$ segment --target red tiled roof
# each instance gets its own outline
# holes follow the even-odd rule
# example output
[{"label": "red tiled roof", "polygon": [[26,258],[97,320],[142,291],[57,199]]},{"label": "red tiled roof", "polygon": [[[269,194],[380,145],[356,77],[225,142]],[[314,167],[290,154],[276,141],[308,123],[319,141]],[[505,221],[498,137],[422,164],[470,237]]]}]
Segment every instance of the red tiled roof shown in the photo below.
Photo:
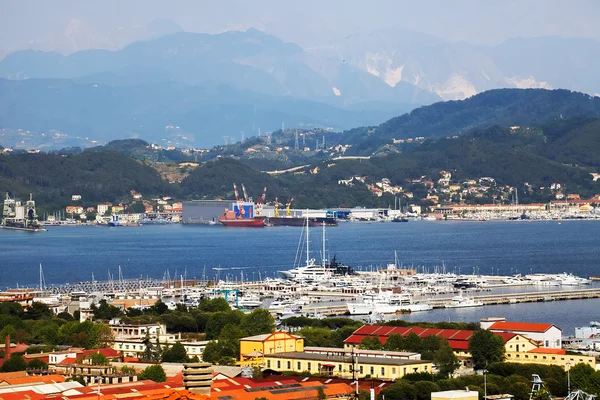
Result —
[{"label": "red tiled roof", "polygon": [[62,365],[66,365],[75,364],[77,363],[77,359],[75,358],[65,358],[58,364]]},{"label": "red tiled roof", "polygon": [[86,356],[99,353],[104,355],[105,357],[110,358],[115,358],[120,357],[121,354],[116,350],[112,348],[102,348],[100,349],[84,350],[82,355]]},{"label": "red tiled roof", "polygon": [[499,321],[492,324],[489,328],[489,330],[513,331],[530,332],[536,332],[541,333],[545,332],[549,329],[555,325],[549,324],[534,323],[512,322]]},{"label": "red tiled roof", "polygon": [[[44,384],[54,383],[65,382],[65,377],[61,375],[53,375],[31,376],[9,379],[3,379],[2,381],[7,383],[9,385],[34,384],[37,383],[46,383]],[[1,399],[2,394],[0,398]]]},{"label": "red tiled roof", "polygon": [[565,349],[551,348],[537,348],[529,351],[528,353],[548,354],[561,355],[566,355],[566,351]]},{"label": "red tiled roof", "polygon": [[[474,331],[470,330],[443,329],[416,327],[398,327],[370,325],[365,325],[358,329],[343,342],[350,344],[359,344],[366,336],[377,336],[383,345],[391,335],[398,334],[405,337],[413,333],[422,338],[432,335],[447,339],[451,347],[455,350],[459,350],[464,351],[468,350],[468,343]],[[504,342],[510,340],[516,334],[505,332],[494,332],[495,335],[502,337]]]},{"label": "red tiled roof", "polygon": [[43,394],[39,394],[32,390],[28,390],[10,393],[12,392],[8,392],[0,394],[0,400],[21,400],[25,399],[32,400],[42,400],[48,398]]}]

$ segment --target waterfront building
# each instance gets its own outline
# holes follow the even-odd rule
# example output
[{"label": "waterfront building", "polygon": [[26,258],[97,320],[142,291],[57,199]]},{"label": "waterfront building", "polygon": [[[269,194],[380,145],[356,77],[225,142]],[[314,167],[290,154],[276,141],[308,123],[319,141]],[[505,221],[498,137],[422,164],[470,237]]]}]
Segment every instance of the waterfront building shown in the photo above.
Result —
[{"label": "waterfront building", "polygon": [[507,322],[505,318],[485,318],[480,321],[480,325],[482,329],[487,329],[493,332],[520,334],[536,342],[538,347],[555,348],[562,349],[562,330],[552,324],[547,324],[520,322]]},{"label": "waterfront building", "polygon": [[411,373],[430,373],[432,369],[432,362],[423,360],[365,355],[356,356],[351,353],[323,352],[286,352],[264,355],[266,369],[281,372],[291,372],[298,373],[307,372],[351,379],[362,378],[368,378],[384,380],[394,380]]},{"label": "waterfront building", "polygon": [[[234,200],[195,200],[191,201],[186,201],[182,203],[182,222],[185,224],[212,224],[217,223],[219,217],[221,217],[226,209],[233,210],[238,214],[238,203]],[[254,217],[254,202],[243,202],[244,214],[247,217]]]},{"label": "waterfront building", "polygon": [[264,334],[247,337],[240,339],[240,363],[243,365],[254,365],[263,364],[263,357],[267,355],[286,352],[300,352],[304,351],[304,338],[285,332],[275,332],[270,334]]},{"label": "waterfront building", "polygon": [[[580,355],[567,355],[564,349],[546,346],[555,345],[557,340],[561,343],[560,329],[551,324],[503,323],[502,319],[494,318],[482,319],[482,328],[486,329],[495,324],[497,330],[490,329],[498,336],[502,338],[505,344],[506,362],[525,363],[535,363],[547,365],[558,365],[565,369],[578,363],[584,363],[597,369],[595,357]],[[469,351],[469,340],[475,331],[471,330],[437,329],[429,328],[411,327],[372,326],[366,325],[357,330],[344,341],[345,348],[360,351],[358,347],[364,338],[376,336],[383,345],[392,334],[399,334],[405,337],[412,333],[422,338],[433,335],[447,339],[456,356],[461,360],[463,366],[468,367],[472,365],[472,357]]]}]

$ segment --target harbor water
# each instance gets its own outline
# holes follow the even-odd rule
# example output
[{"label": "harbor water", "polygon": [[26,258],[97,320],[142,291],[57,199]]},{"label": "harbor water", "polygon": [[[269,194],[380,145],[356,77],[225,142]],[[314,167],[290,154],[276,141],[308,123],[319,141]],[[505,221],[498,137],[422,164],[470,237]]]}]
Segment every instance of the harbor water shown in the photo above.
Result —
[{"label": "harbor water", "polygon": [[[110,272],[115,278],[120,265],[124,278],[162,278],[167,271],[171,278],[184,276],[189,279],[215,278],[237,280],[254,280],[277,276],[277,271],[292,268],[295,260],[301,232],[299,227],[233,228],[214,226],[151,225],[136,227],[51,227],[48,232],[38,233],[0,230],[0,287],[39,286],[39,265],[43,264],[44,278],[47,285],[91,280],[93,272],[96,280],[107,280]],[[412,221],[408,223],[342,223],[337,227],[326,229],[328,255],[359,270],[369,270],[394,262],[394,252],[398,252],[398,262],[427,272],[444,271],[464,274],[503,275],[568,272],[581,276],[600,275],[600,223],[593,221],[504,222]],[[438,310],[410,315],[408,320],[455,320],[474,321],[485,316],[505,316],[512,320],[546,321],[556,323],[568,333],[576,326],[585,325],[591,320],[600,319],[600,300],[572,300],[572,301],[492,306],[470,309]],[[321,228],[311,228],[312,257],[320,259]]]}]

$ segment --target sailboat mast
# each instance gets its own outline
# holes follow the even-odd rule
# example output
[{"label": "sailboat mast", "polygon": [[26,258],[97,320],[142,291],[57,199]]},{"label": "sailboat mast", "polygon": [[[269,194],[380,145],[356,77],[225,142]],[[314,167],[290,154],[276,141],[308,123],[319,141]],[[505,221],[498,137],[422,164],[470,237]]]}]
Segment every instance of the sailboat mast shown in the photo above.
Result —
[{"label": "sailboat mast", "polygon": [[40,262],[39,274],[39,278],[40,292],[40,296],[44,296],[42,295],[43,289],[43,274],[42,265]]},{"label": "sailboat mast", "polygon": [[309,242],[309,220],[308,215],[307,213],[306,222],[306,266],[308,266],[310,265],[310,261]]},{"label": "sailboat mast", "polygon": [[326,243],[325,230],[325,223],[323,220],[322,229],[322,247],[323,251],[322,256],[322,266],[325,267],[327,259],[326,256],[326,252],[325,247]]}]

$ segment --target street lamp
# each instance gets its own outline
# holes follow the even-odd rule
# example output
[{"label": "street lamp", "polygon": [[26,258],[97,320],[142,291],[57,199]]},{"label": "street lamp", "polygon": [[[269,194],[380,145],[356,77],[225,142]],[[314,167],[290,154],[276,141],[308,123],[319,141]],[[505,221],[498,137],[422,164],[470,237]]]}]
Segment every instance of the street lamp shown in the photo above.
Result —
[{"label": "street lamp", "polygon": [[566,363],[567,369],[567,378],[568,395],[571,391],[570,376],[570,362],[568,362]]},{"label": "street lamp", "polygon": [[487,399],[487,375],[488,371],[485,369],[483,370],[484,382],[484,399]]}]

